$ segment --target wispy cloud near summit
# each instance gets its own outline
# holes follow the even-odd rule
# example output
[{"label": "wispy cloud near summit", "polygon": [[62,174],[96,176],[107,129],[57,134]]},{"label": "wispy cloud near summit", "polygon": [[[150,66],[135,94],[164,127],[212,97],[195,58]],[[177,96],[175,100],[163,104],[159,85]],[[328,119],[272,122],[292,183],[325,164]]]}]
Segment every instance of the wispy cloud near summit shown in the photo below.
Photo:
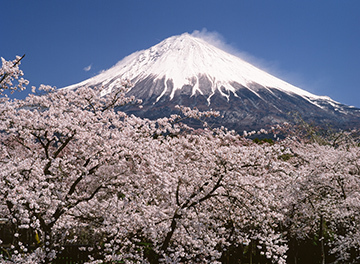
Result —
[{"label": "wispy cloud near summit", "polygon": [[204,27],[201,31],[197,30],[195,30],[190,34],[193,36],[204,40],[212,45],[233,55],[239,57],[244,60],[266,71],[268,71],[271,66],[269,67],[270,62],[265,62],[264,60],[257,58],[247,52],[239,50],[238,48],[226,42],[225,38],[219,33],[215,31],[209,31],[205,28]]},{"label": "wispy cloud near summit", "polygon": [[83,68],[83,70],[87,72],[91,70],[92,66],[92,64],[88,65],[88,66]]}]

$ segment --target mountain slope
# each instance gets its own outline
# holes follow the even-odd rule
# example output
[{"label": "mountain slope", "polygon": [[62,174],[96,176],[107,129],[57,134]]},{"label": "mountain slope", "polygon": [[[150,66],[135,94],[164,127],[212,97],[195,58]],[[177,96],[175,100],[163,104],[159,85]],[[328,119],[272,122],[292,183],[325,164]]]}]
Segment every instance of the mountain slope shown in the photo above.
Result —
[{"label": "mountain slope", "polygon": [[323,125],[328,124],[344,128],[349,128],[360,125],[360,109],[343,105],[325,96],[317,96],[281,80],[259,69],[239,58],[213,46],[201,39],[186,33],[179,36],[173,36],[146,50],[136,52],[126,57],[110,69],[92,78],[65,88],[72,89],[82,86],[104,86],[105,92],[110,90],[124,79],[130,80],[134,85],[129,94],[143,100],[143,109],[131,106],[123,110],[143,117],[156,118],[173,113],[176,104],[194,107],[204,110],[219,110],[224,118],[214,120],[216,126],[222,124],[236,130],[247,129],[255,129],[290,120],[289,112],[295,112],[301,114],[306,121]]}]

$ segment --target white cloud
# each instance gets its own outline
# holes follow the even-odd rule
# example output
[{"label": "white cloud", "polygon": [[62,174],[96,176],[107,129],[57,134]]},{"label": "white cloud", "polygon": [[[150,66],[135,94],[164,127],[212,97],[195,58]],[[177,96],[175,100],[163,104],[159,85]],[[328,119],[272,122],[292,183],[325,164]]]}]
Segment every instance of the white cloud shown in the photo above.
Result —
[{"label": "white cloud", "polygon": [[87,72],[91,70],[92,66],[92,64],[91,64],[88,66],[83,68],[83,70]]},{"label": "white cloud", "polygon": [[212,32],[208,31],[205,27],[201,31],[197,30],[194,31],[190,34],[195,37],[200,38],[211,44],[216,47],[221,49],[227,52],[243,59],[247,61],[253,57],[245,52],[239,50],[226,42],[224,37],[220,34],[219,33],[214,31]]}]

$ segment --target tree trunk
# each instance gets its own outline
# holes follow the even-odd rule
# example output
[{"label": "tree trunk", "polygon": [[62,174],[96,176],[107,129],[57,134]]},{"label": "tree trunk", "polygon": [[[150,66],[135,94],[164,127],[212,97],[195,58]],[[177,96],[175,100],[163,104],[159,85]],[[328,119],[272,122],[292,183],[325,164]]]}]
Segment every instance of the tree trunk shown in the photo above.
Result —
[{"label": "tree trunk", "polygon": [[179,219],[182,217],[176,211],[175,214],[173,217],[171,224],[171,228],[169,232],[168,232],[166,237],[161,248],[161,250],[166,251],[168,247],[171,240],[173,234],[176,228],[177,222],[176,224],[177,219]]},{"label": "tree trunk", "polygon": [[320,222],[319,239],[320,243],[321,263],[324,264],[325,264],[325,251],[324,246],[323,225],[323,217],[324,216],[320,215]]},{"label": "tree trunk", "polygon": [[249,247],[249,263],[252,264],[253,264],[253,241],[251,241]]}]

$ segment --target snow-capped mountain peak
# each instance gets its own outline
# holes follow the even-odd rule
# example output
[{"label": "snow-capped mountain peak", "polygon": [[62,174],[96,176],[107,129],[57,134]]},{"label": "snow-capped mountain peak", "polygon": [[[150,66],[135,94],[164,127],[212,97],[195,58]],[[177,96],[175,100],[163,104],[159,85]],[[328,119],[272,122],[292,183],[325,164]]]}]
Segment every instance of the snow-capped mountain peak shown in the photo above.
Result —
[{"label": "snow-capped mountain peak", "polygon": [[236,56],[228,53],[191,34],[185,33],[184,34],[167,38],[149,49],[138,51],[126,57],[111,68],[94,77],[77,84],[66,87],[64,89],[75,89],[81,86],[97,86],[104,87],[103,93],[109,92],[125,79],[131,81],[133,86],[128,93],[143,101],[143,108],[128,106],[127,111],[143,117],[155,118],[168,115],[176,112],[174,105],[195,106],[201,110],[219,110],[224,117],[220,124],[239,130],[246,128],[256,129],[265,125],[273,124],[290,120],[288,112],[296,112],[301,114],[305,120],[325,124],[332,123],[346,127],[345,123],[354,124],[360,123],[360,110],[343,105],[325,96],[318,96],[301,89],[267,73]]}]

